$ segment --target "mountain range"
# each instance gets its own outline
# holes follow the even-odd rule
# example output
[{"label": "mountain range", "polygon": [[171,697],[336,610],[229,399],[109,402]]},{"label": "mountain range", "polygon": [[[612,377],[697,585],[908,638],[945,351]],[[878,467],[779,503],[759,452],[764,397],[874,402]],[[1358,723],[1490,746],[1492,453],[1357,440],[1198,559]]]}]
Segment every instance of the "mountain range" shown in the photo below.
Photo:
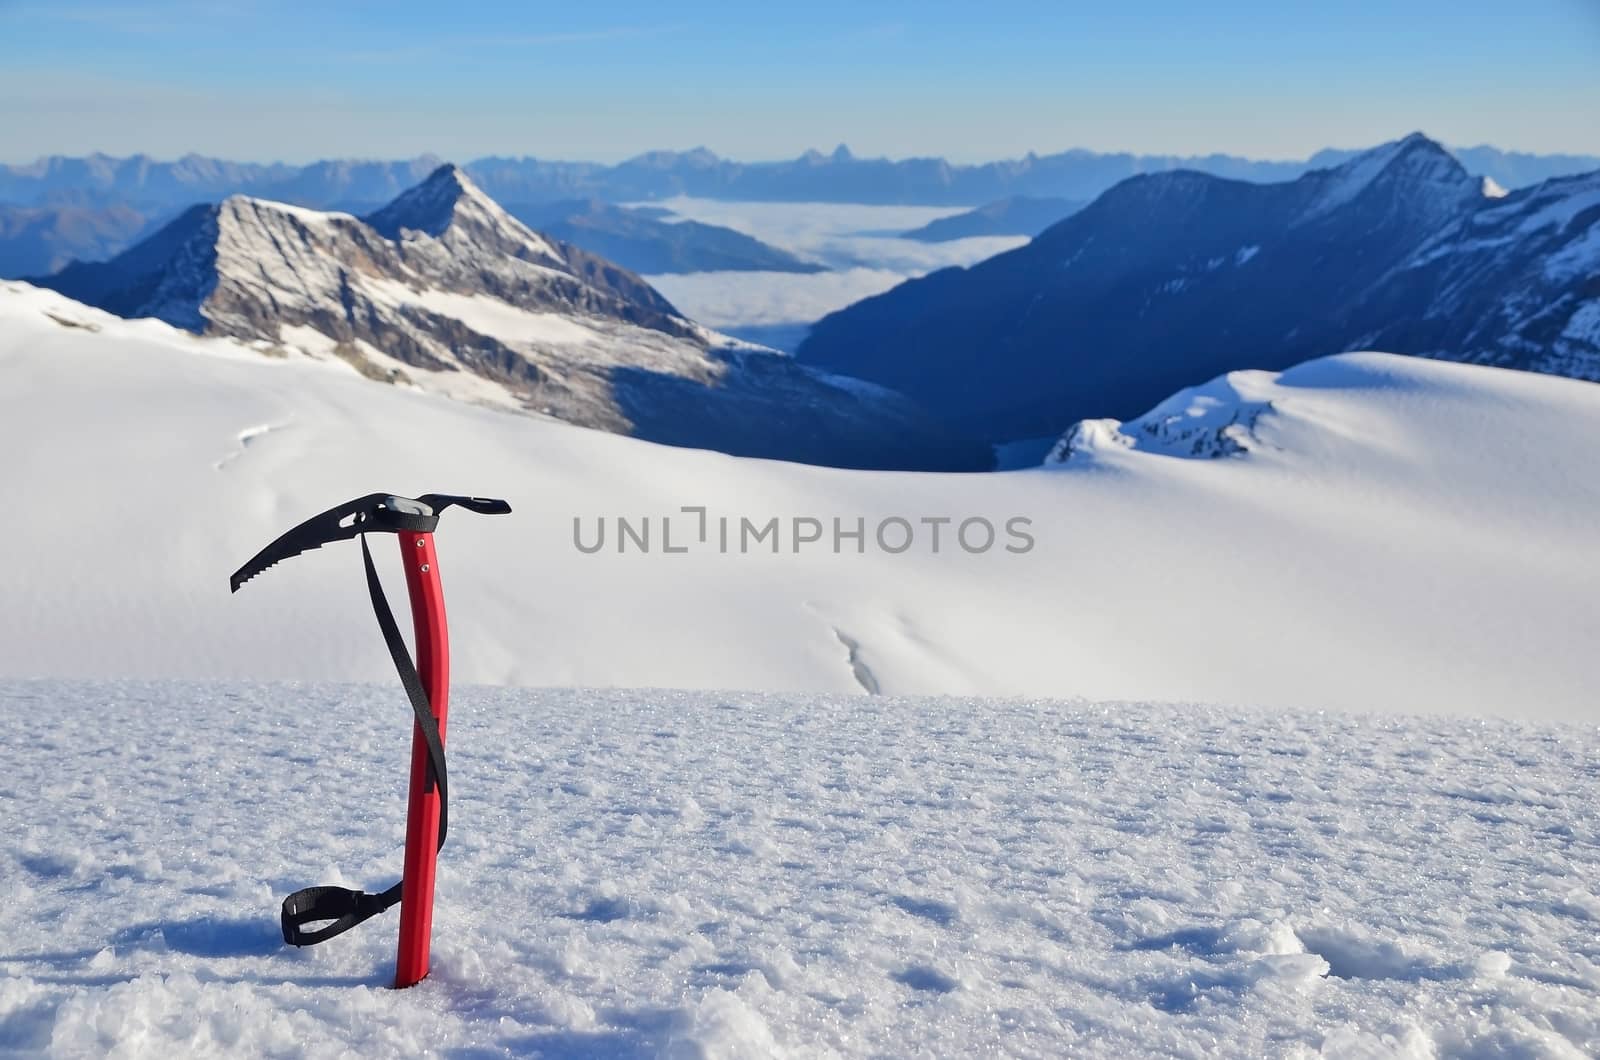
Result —
[{"label": "mountain range", "polygon": [[197,334],[231,336],[271,355],[337,358],[371,378],[666,443],[823,464],[977,470],[992,464],[989,447],[955,436],[907,400],[874,385],[833,377],[772,351],[721,336],[686,319],[642,278],[583,249],[538,234],[503,210],[460,169],[446,164],[388,204],[360,218],[243,196],[195,207],[107,263],[76,264],[34,282],[123,317],[153,317]]},{"label": "mountain range", "polygon": [[[1242,180],[1281,181],[1347,161],[1359,151],[1326,149],[1303,161],[1261,161],[1223,154],[1188,156],[1096,152],[1082,149],[976,164],[957,164],[941,158],[860,158],[842,145],[830,154],[810,151],[791,161],[745,162],[722,158],[702,147],[687,151],[652,151],[616,164],[503,157],[482,157],[463,166],[485,193],[506,204],[594,198],[619,203],[683,195],[725,199],[976,206],[1012,196],[1055,197],[1086,201],[1131,176],[1182,169]],[[84,157],[49,156],[30,163],[0,165],[0,203],[19,205],[128,205],[149,210],[173,210],[239,193],[307,206],[360,212],[386,202],[437,168],[442,161],[432,155],[397,161],[328,160],[301,166],[227,161],[198,155],[162,162],[143,155],[120,158],[97,154]],[[1600,156],[1534,155],[1482,146],[1455,150],[1468,170],[1512,189],[1600,167]]]},{"label": "mountain range", "polygon": [[[1247,365],[1275,370],[1332,351],[1373,348],[1600,380],[1600,173],[1563,177],[1509,192],[1419,133],[1286,181],[1258,183],[1181,170],[1130,177],[1022,247],[972,267],[938,271],[825,317],[791,360],[696,326],[626,264],[662,271],[747,268],[804,272],[811,264],[729,229],[665,220],[665,210],[581,200],[518,205],[529,226],[498,205],[462,168],[446,165],[364,217],[239,195],[191,208],[109,262],[73,264],[36,282],[124,316],[153,316],[198,333],[230,335],[268,351],[341,358],[366,375],[667,443],[844,466],[977,470],[991,465],[987,445],[1053,436],[1074,420],[1131,416],[1197,379]],[[927,226],[920,238],[943,238],[940,226],[1018,225],[1073,204],[1016,197]],[[395,181],[408,169],[378,165],[319,168],[317,179]],[[171,188],[174,174],[114,167],[74,171]],[[232,181],[241,171],[193,164],[195,179]],[[854,164],[846,152],[811,159],[812,168]],[[669,170],[683,160],[650,156],[651,165]]]},{"label": "mountain range", "polygon": [[[1327,149],[1304,162],[1259,161],[1218,154],[1191,157],[1100,153],[1084,150],[972,165],[954,164],[939,158],[895,160],[858,158],[842,146],[828,156],[811,150],[795,160],[747,163],[724,159],[703,148],[683,152],[653,151],[615,165],[520,158],[482,158],[463,167],[480,187],[523,219],[549,217],[552,204],[567,206],[574,236],[605,242],[594,250],[638,272],[713,271],[725,268],[804,272],[807,264],[731,230],[710,225],[670,232],[647,224],[646,219],[585,208],[583,203],[624,203],[686,195],[726,199],[974,206],[978,216],[933,231],[1035,235],[1048,219],[1028,199],[1085,202],[1127,177],[1182,168],[1253,181],[1284,180],[1347,160],[1359,152]],[[30,163],[0,165],[0,278],[51,273],[73,260],[96,261],[111,257],[197,202],[214,202],[236,193],[320,209],[362,213],[378,208],[442,164],[432,155],[397,161],[328,160],[305,165],[235,162],[192,154],[173,161],[95,154],[83,157],[49,156]],[[1533,155],[1475,146],[1454,152],[1468,169],[1510,189],[1600,167],[1600,158],[1571,155]]]},{"label": "mountain range", "polygon": [[146,213],[127,205],[91,206],[64,205],[18,206],[0,204],[0,277],[13,278],[36,273],[53,272],[78,259],[94,260],[119,251],[150,230],[150,220]]},{"label": "mountain range", "polygon": [[1044,436],[1079,418],[1131,417],[1192,382],[1244,366],[1272,370],[1342,350],[1373,348],[1600,380],[1600,172],[1551,180],[1509,193],[1470,173],[1447,150],[1418,133],[1291,181],[1258,184],[1187,171],[1131,177],[1024,246],[971,267],[940,270],[823,318],[796,352],[802,361],[899,389],[964,428],[997,441]]},{"label": "mountain range", "polygon": [[[730,228],[675,218],[661,207],[628,208],[585,199],[507,205],[507,211],[533,228],[558,240],[574,243],[638,273],[660,274],[717,271],[818,272],[826,268]],[[172,219],[179,212],[166,207],[137,207],[117,202],[101,205],[68,202],[26,206],[0,204],[0,279],[53,273],[73,262],[93,262],[112,257]]]}]

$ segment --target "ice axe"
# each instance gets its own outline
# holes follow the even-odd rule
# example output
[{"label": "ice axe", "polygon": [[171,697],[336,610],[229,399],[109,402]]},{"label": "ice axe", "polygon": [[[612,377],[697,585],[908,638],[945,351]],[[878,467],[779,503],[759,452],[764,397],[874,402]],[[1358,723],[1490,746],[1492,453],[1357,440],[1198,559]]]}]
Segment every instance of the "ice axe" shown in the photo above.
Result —
[{"label": "ice axe", "polygon": [[[360,537],[368,590],[377,620],[415,715],[403,879],[380,894],[333,886],[310,887],[293,893],[282,902],[281,925],[286,944],[305,946],[321,944],[400,902],[401,913],[395,986],[404,989],[428,975],[437,852],[444,844],[447,831],[447,776],[444,749],[449,680],[447,622],[433,533],[443,510],[454,505],[484,515],[508,514],[512,509],[505,500],[433,494],[410,498],[378,493],[351,500],[309,519],[280,536],[230,577],[231,590],[236,593],[246,581],[277,563],[329,543]],[[410,597],[417,653],[414,665],[380,584],[366,540],[367,533],[397,534]],[[327,921],[316,929],[307,925]]]}]

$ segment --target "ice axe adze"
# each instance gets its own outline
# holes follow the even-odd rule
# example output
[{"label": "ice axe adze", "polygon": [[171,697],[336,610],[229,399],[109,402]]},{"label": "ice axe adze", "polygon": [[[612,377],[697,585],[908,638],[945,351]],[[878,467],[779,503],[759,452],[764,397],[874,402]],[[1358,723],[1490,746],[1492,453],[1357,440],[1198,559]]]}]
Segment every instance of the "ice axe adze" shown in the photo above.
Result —
[{"label": "ice axe adze", "polygon": [[[444,750],[449,674],[446,614],[433,537],[442,510],[453,505],[484,515],[508,514],[511,509],[505,500],[432,494],[409,498],[379,493],[349,501],[303,522],[277,539],[232,575],[230,583],[234,593],[251,578],[279,562],[330,543],[359,536],[372,607],[415,715],[403,880],[379,894],[326,885],[302,889],[284,900],[280,921],[286,944],[311,946],[338,935],[399,902],[401,915],[395,986],[403,989],[428,975],[436,859],[447,833],[447,776]],[[417,651],[413,664],[381,586],[365,539],[368,533],[397,533],[410,597]],[[314,930],[306,925],[327,921]]]}]

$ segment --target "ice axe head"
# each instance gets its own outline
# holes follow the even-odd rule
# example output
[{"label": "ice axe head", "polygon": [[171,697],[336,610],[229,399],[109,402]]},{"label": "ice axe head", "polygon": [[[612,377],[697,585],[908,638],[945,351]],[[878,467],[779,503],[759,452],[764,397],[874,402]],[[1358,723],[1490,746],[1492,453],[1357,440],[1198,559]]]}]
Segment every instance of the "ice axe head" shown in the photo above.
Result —
[{"label": "ice axe head", "polygon": [[329,543],[350,539],[365,533],[406,531],[418,533],[432,533],[444,508],[456,506],[484,515],[508,514],[512,510],[506,500],[438,494],[427,494],[412,498],[383,493],[374,493],[345,502],[308,519],[283,534],[259,552],[230,577],[231,591],[237,592],[245,582],[277,563]]}]

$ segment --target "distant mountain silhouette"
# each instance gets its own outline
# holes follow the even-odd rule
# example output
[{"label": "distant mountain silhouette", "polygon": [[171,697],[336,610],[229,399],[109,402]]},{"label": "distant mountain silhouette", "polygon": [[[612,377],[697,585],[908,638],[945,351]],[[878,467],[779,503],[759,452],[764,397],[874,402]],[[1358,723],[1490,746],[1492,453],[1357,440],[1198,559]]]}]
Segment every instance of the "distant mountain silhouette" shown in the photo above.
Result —
[{"label": "distant mountain silhouette", "polygon": [[326,207],[338,202],[383,203],[424,178],[441,163],[431,155],[398,162],[326,161],[303,166],[233,162],[191,154],[174,161],[159,161],[143,155],[120,158],[97,154],[79,158],[52,156],[28,164],[0,166],[0,202],[35,204],[70,195],[80,204],[124,204],[143,209],[180,208],[202,201],[214,201],[239,193],[302,205]]},{"label": "distant mountain silhouette", "polygon": [[[1239,180],[1280,181],[1343,162],[1358,152],[1327,149],[1306,161],[1259,161],[1222,154],[1187,156],[1096,152],[1080,149],[977,164],[954,164],[941,158],[861,159],[842,146],[827,154],[811,150],[791,161],[743,162],[722,158],[703,147],[687,151],[652,151],[617,164],[486,156],[463,167],[486,192],[501,202],[534,203],[593,198],[617,204],[682,195],[727,199],[976,206],[1015,196],[1086,201],[1131,176],[1185,169]],[[337,208],[358,213],[385,203],[441,164],[433,155],[397,161],[330,160],[306,165],[240,163],[191,154],[175,161],[158,161],[142,154],[122,159],[98,154],[80,158],[54,156],[23,164],[0,165],[0,203],[33,206],[69,198],[75,205],[123,205],[146,211],[174,211],[199,202],[243,194],[322,209]],[[1600,157],[1536,156],[1476,146],[1456,152],[1470,172],[1491,177],[1509,189],[1600,167]]]},{"label": "distant mountain silhouette", "polygon": [[[682,195],[752,201],[804,201],[971,206],[990,212],[1003,200],[1056,199],[1085,202],[1130,176],[1183,169],[1256,182],[1290,180],[1311,169],[1335,166],[1360,152],[1328,149],[1303,162],[1258,161],[1220,154],[1195,157],[1073,151],[974,165],[956,165],[939,158],[891,160],[858,158],[842,145],[829,154],[810,150],[794,160],[749,163],[723,159],[706,149],[648,152],[618,164],[487,157],[463,167],[486,192],[526,216],[544,204],[589,200],[627,204]],[[26,208],[0,211],[0,278],[46,274],[73,260],[100,261],[127,248],[135,239],[197,202],[214,202],[235,194],[360,215],[381,206],[437,168],[441,161],[430,154],[399,161],[329,160],[302,166],[235,162],[192,154],[173,161],[96,154],[83,157],[53,156],[22,164],[0,165],[0,205]],[[591,238],[608,240],[604,250],[646,271],[695,271],[702,262],[729,262],[728,268],[803,270],[804,263],[788,261],[716,232],[646,233],[612,218],[587,223]],[[1538,156],[1475,146],[1456,152],[1468,169],[1511,189],[1600,167],[1600,158],[1572,155]],[[972,218],[972,234],[1028,234],[1036,220],[1018,205],[1015,217],[996,222],[986,233],[983,218]]]},{"label": "distant mountain silhouette", "polygon": [[654,210],[617,207],[592,198],[541,204],[509,204],[506,210],[535,230],[562,241],[572,243],[641,274],[663,274],[714,271],[772,271],[806,273],[825,271],[827,267],[806,261],[736,230],[689,220],[663,221]]},{"label": "distant mountain silhouette", "polygon": [[820,320],[796,354],[802,361],[897,388],[970,430],[998,441],[1042,436],[1082,418],[1135,416],[1184,386],[1239,368],[1282,369],[1306,359],[1353,349],[1376,349],[1600,379],[1600,173],[1564,178],[1495,198],[1443,148],[1419,133],[1285,183],[1253,184],[1187,171],[1130,178],[1024,246],[966,269],[942,269]]},{"label": "distant mountain silhouette", "polygon": [[926,242],[939,242],[979,236],[1026,236],[1031,238],[1080,209],[1085,202],[1055,198],[1042,199],[1014,196],[987,204],[972,211],[937,219],[923,226],[903,233],[904,237]]},{"label": "distant mountain silhouette", "polygon": [[74,260],[98,260],[118,252],[151,228],[145,212],[124,205],[96,206],[50,204],[35,206],[12,206],[0,204],[0,277],[10,278],[54,272]]}]

